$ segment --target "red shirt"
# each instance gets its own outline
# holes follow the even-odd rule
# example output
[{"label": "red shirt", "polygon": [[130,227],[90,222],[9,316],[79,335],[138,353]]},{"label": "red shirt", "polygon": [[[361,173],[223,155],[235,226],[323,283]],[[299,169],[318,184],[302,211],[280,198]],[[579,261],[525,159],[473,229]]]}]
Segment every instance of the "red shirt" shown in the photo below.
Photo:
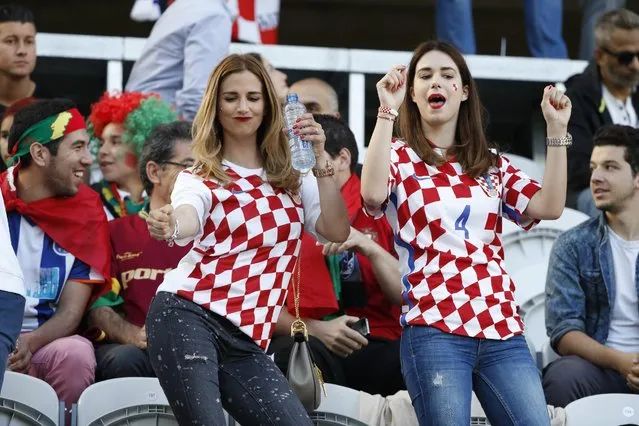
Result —
[{"label": "red shirt", "polygon": [[[318,319],[336,312],[338,308],[333,287],[327,267],[322,254],[322,247],[317,245],[313,239],[312,243],[303,244],[300,256],[301,264],[301,278],[302,286],[300,300],[300,315]],[[389,302],[380,288],[375,276],[372,264],[368,258],[358,253],[356,255],[362,282],[365,292],[366,302],[365,306],[357,307],[346,307],[346,314],[358,317],[366,317],[369,322],[371,336],[393,340],[401,337],[401,327],[399,321],[401,313],[399,307]],[[394,255],[394,233],[385,218],[376,219],[364,213],[362,207],[360,191],[361,181],[354,173],[341,188],[341,194],[347,207],[352,227],[370,236],[383,248]],[[287,303],[289,311],[294,316],[293,292],[289,291]],[[305,235],[303,242],[312,237]],[[348,284],[342,283],[342,288]]]},{"label": "red shirt", "polygon": [[[359,317],[364,317],[368,319],[371,332],[371,336],[384,338],[392,340],[401,338],[401,326],[398,320],[401,314],[400,307],[391,303],[383,293],[378,283],[370,260],[364,255],[357,253],[356,255],[359,262],[362,282],[365,288],[368,302],[366,306],[358,308],[353,307],[346,310],[347,315]],[[354,173],[341,189],[341,193],[347,205],[352,226],[367,235],[388,252],[394,254],[394,237],[393,232],[385,218],[376,219],[364,213],[362,208],[360,191],[362,183]]]},{"label": "red shirt", "polygon": [[181,247],[177,245],[169,248],[165,241],[159,241],[152,238],[148,231],[146,221],[138,214],[117,218],[109,223],[112,254],[112,266],[113,276],[118,280],[122,287],[120,294],[124,300],[123,307],[126,320],[140,327],[144,325],[151,301],[166,272],[176,267],[180,260],[189,251],[190,246]]}]

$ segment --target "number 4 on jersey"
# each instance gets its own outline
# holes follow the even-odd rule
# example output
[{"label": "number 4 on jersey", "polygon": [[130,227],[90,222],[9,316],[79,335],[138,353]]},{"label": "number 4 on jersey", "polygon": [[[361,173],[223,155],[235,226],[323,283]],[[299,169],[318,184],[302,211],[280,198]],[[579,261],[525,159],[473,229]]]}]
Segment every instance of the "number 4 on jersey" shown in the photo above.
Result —
[{"label": "number 4 on jersey", "polygon": [[460,216],[456,219],[455,224],[455,230],[459,231],[463,231],[465,235],[465,239],[469,239],[469,231],[466,227],[467,222],[469,218],[471,209],[470,205],[466,205],[463,211]]}]

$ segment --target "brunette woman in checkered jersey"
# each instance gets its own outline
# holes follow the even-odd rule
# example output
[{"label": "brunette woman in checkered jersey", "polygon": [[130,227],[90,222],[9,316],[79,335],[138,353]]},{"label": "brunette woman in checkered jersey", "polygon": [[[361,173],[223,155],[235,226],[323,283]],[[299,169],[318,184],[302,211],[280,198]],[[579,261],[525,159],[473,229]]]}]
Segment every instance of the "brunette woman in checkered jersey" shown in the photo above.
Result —
[{"label": "brunette woman in checkered jersey", "polygon": [[[396,234],[396,249],[400,257],[402,312],[401,358],[403,375],[421,425],[462,425],[470,422],[471,390],[476,393],[491,423],[501,425],[549,425],[540,377],[523,335],[523,327],[514,298],[514,284],[504,269],[503,250],[500,238],[502,216],[527,230],[543,219],[555,219],[562,214],[566,195],[566,146],[572,142],[566,130],[572,107],[567,97],[551,86],[545,88],[541,101],[541,109],[547,125],[548,146],[543,188],[511,164],[508,159],[490,146],[485,136],[481,105],[476,86],[461,54],[448,44],[432,41],[418,45],[408,67],[396,65],[376,84],[381,107],[363,167],[362,194],[366,208],[372,215],[385,213]],[[393,123],[397,119],[399,139],[393,140]]]},{"label": "brunette woman in checkered jersey", "polygon": [[298,425],[311,424],[305,409],[272,359],[265,354],[294,272],[303,229],[323,241],[345,241],[350,231],[347,211],[324,150],[325,134],[310,114],[303,115],[296,125],[296,132],[313,144],[317,165],[313,171],[302,175],[292,168],[288,139],[282,131],[283,118],[275,90],[262,64],[251,55],[230,55],[221,62],[212,73],[193,127],[195,166],[180,173],[171,194],[172,204],[150,212],[147,222],[152,237],[181,245],[193,241],[193,247],[174,270],[167,273],[151,305],[146,324],[150,360],[180,425],[224,425],[223,408],[241,424]]}]

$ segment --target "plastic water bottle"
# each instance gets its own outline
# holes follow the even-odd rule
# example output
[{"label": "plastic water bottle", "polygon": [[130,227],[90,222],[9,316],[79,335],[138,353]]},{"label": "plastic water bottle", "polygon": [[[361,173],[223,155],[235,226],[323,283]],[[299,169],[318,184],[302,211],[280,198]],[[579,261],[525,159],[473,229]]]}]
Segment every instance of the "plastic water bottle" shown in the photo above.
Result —
[{"label": "plastic water bottle", "polygon": [[305,172],[309,170],[315,166],[316,160],[312,146],[312,142],[305,141],[293,133],[293,126],[299,117],[306,112],[305,106],[299,102],[297,94],[290,92],[287,96],[287,102],[284,108],[284,117],[289,136],[289,141],[292,157],[292,164],[294,168],[300,171]]}]

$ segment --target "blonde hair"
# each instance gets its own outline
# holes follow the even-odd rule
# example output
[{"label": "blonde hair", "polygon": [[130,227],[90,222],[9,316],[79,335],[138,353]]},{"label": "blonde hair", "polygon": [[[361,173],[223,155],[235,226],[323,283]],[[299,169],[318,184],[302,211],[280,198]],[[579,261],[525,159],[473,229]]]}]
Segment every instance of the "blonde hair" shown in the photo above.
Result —
[{"label": "blonde hair", "polygon": [[297,193],[300,185],[300,173],[292,167],[291,154],[288,140],[282,129],[284,123],[280,104],[272,83],[261,62],[249,55],[232,54],[223,59],[215,69],[209,78],[206,90],[200,107],[193,123],[193,152],[195,160],[195,170],[198,175],[206,179],[213,179],[224,185],[232,181],[222,166],[223,142],[223,130],[217,117],[218,107],[218,94],[222,83],[229,75],[248,70],[261,81],[265,104],[262,122],[257,131],[257,141],[263,167],[269,183],[274,187]]}]

